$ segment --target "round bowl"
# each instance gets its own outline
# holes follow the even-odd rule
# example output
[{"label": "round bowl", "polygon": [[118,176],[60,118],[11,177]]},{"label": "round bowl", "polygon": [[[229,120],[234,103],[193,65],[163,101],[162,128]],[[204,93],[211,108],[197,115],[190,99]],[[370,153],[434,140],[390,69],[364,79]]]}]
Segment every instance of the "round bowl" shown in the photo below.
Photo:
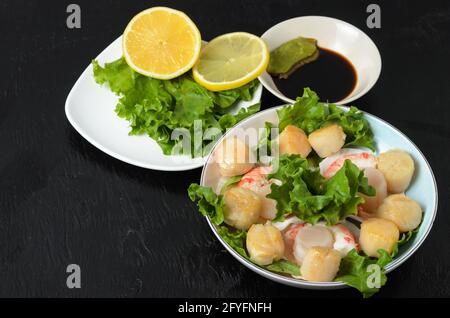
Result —
[{"label": "round bowl", "polygon": [[[432,170],[425,157],[415,144],[405,135],[395,127],[383,120],[371,114],[363,113],[373,130],[377,154],[395,148],[403,149],[408,152],[415,162],[416,167],[414,176],[410,186],[406,191],[407,195],[419,202],[424,211],[423,219],[418,232],[408,243],[399,247],[398,255],[386,267],[386,272],[390,272],[406,261],[420,246],[424,242],[432,227],[437,212],[438,194],[436,182]],[[200,184],[217,189],[220,176],[218,165],[214,158],[214,152],[224,139],[231,136],[247,136],[248,129],[264,127],[265,122],[271,122],[276,128],[278,124],[278,119],[276,111],[284,106],[278,106],[258,113],[244,120],[228,131],[218,142],[208,158],[202,172]],[[271,272],[252,263],[233,250],[219,235],[215,225],[207,218],[208,223],[216,236],[228,252],[242,264],[258,274],[276,282],[300,288],[317,289],[336,289],[346,287],[345,283],[337,282],[312,282],[296,279]],[[340,105],[345,111],[349,108]],[[253,141],[249,141],[251,147]]]},{"label": "round bowl", "polygon": [[[335,103],[346,104],[366,94],[374,85],[378,79],[381,71],[381,56],[374,42],[362,31],[349,23],[333,18],[321,16],[306,16],[289,19],[277,24],[265,32],[261,37],[267,45],[270,52],[284,43],[299,36],[317,39],[319,47],[326,48],[341,54],[347,58],[353,65],[357,74],[357,82],[352,92],[346,97],[339,101],[329,101]],[[279,98],[288,103],[294,103],[295,101],[289,98],[279,91],[268,72],[264,72],[259,78],[260,81],[266,89]],[[301,88],[298,89],[300,94]]]}]

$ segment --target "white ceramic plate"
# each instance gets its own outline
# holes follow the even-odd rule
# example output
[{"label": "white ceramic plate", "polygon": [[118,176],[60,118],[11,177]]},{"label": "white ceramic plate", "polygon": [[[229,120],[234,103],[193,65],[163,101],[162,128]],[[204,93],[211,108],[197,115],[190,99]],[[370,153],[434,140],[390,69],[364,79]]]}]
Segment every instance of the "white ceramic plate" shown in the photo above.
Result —
[{"label": "white ceramic plate", "polygon": [[[114,111],[117,103],[118,97],[107,88],[99,86],[94,80],[92,65],[89,65],[74,85],[67,98],[65,106],[66,116],[73,127],[88,141],[99,149],[113,157],[133,165],[156,170],[171,171],[177,171],[188,170],[200,167],[205,163],[206,157],[193,159],[187,156],[168,156],[164,155],[158,144],[148,136],[129,136],[129,125],[127,121],[118,117]],[[102,66],[105,62],[114,61],[122,56],[122,38],[120,37],[111,44],[96,58]],[[236,108],[247,107],[260,101],[263,86],[259,85],[255,92],[252,100],[247,102],[240,102]]]},{"label": "white ceramic plate", "polygon": [[[261,36],[268,46],[270,52],[286,42],[299,36],[313,38],[317,39],[319,47],[326,48],[339,53],[347,58],[353,65],[357,74],[357,82],[355,88],[347,97],[340,101],[329,101],[335,103],[346,104],[364,95],[371,89],[376,82],[381,72],[381,56],[376,46],[370,38],[362,31],[349,23],[333,18],[321,16],[305,16],[286,20],[272,27]],[[281,93],[275,85],[270,75],[265,71],[259,78],[264,87],[277,97],[289,103],[294,103],[294,101]],[[299,87],[299,95],[301,92]],[[338,81],[338,74],[336,78]]]},{"label": "white ceramic plate", "polygon": [[[373,115],[365,113],[365,117],[368,121],[374,134],[377,154],[395,148],[407,151],[412,157],[415,163],[415,173],[406,194],[418,202],[424,210],[424,216],[417,235],[405,245],[400,246],[398,254],[391,263],[387,265],[386,271],[389,272],[401,265],[416,251],[426,238],[431,229],[437,212],[438,198],[437,186],[432,170],[425,157],[413,142],[405,135],[392,125]],[[235,251],[220,237],[214,224],[207,218],[209,224],[216,236],[226,249],[241,263],[253,271],[267,278],[280,283],[296,287],[312,289],[333,289],[345,287],[345,283],[335,282],[310,282],[277,274],[262,268],[250,262]],[[280,106],[260,112],[244,120],[231,129],[217,143],[216,147],[226,138],[230,136],[240,136],[244,138],[248,133],[248,129],[264,127],[265,122],[271,122],[276,128],[278,124],[278,119],[276,111]],[[213,158],[214,149],[203,169],[200,184],[204,186],[209,186],[216,190],[220,178],[220,174],[217,162]],[[349,109],[343,106],[343,110]]]}]

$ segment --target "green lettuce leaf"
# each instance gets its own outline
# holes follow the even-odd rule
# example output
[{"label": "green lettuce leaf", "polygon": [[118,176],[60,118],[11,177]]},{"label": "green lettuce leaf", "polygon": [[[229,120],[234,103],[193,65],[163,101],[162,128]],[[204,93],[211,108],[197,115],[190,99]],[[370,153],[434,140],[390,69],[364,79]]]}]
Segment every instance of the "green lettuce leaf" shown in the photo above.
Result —
[{"label": "green lettuce leaf", "polygon": [[[248,260],[251,261],[246,249],[245,245],[247,232],[245,231],[233,229],[231,231],[228,226],[222,225],[217,227],[217,229],[220,236],[226,243],[242,256]],[[293,275],[298,277],[300,274],[300,270],[299,266],[289,261],[285,260],[280,260],[268,265],[263,267],[271,271],[280,273]]]},{"label": "green lettuce leaf", "polygon": [[[218,195],[209,187],[204,187],[194,183],[188,189],[188,194],[191,200],[196,203],[201,214],[210,218],[213,223],[217,226],[218,233],[225,242],[243,257],[250,260],[249,254],[246,249],[246,240],[247,232],[245,231],[235,229],[223,224],[224,202],[222,195]],[[276,272],[298,276],[300,275],[300,270],[299,266],[286,260],[280,260],[263,267],[269,270]],[[224,185],[222,189],[239,181],[241,177],[237,176],[229,179],[229,183]]]},{"label": "green lettuce leaf", "polygon": [[401,235],[399,239],[395,245],[394,244],[393,250],[391,256],[393,257],[397,255],[399,247],[407,243],[413,238],[414,238],[417,233],[418,233],[420,226],[420,224],[416,229],[406,232],[399,234]]},{"label": "green lettuce leaf", "polygon": [[[242,256],[249,259],[249,257],[245,248],[246,235],[246,231],[243,231],[235,229],[231,229],[227,226],[222,224],[224,220],[224,201],[222,195],[217,195],[210,187],[206,187],[193,183],[188,187],[188,194],[190,199],[197,204],[200,213],[204,216],[209,217],[212,222],[217,226],[217,230],[219,234],[223,239],[227,243]],[[237,182],[235,178],[230,178],[231,182]]]},{"label": "green lettuce leaf", "polygon": [[[354,248],[342,259],[339,271],[334,281],[339,281],[357,289],[362,293],[364,298],[370,297],[377,292],[381,286],[385,285],[387,278],[384,267],[392,260],[392,256],[384,250],[381,249],[377,251],[380,255],[380,258],[376,259],[358,254]],[[373,265],[378,265],[378,272],[380,276],[375,275],[377,269],[370,266]],[[380,285],[376,286],[377,281]]]},{"label": "green lettuce leaf", "polygon": [[304,130],[308,135],[318,129],[329,125],[335,123],[342,127],[346,135],[346,139],[344,147],[366,147],[375,151],[374,144],[373,133],[370,128],[369,123],[363,117],[363,113],[355,107],[351,107],[347,112],[341,109],[334,104],[320,102],[317,94],[309,88],[305,88],[302,97],[298,97],[293,105],[284,107],[278,111],[279,125],[280,132],[288,125],[294,125]]},{"label": "green lettuce leaf", "polygon": [[[160,80],[144,76],[132,70],[127,64],[126,60],[122,58],[110,63],[106,63],[103,68],[94,59],[93,64],[94,78],[98,84],[107,85],[111,91],[119,96],[119,101],[116,107],[116,112],[119,117],[127,120],[130,124],[130,135],[146,134],[157,142],[166,155],[177,154],[181,148],[182,137],[173,139],[172,134],[176,128],[185,133],[186,138],[193,139],[194,127],[194,121],[201,120],[203,132],[210,128],[216,128],[223,133],[228,128],[245,118],[259,111],[260,107],[259,103],[242,110],[234,115],[228,113],[235,104],[242,100],[251,100],[254,91],[258,84],[257,80],[235,89],[219,92],[213,92],[209,91],[195,82],[189,73],[171,80]],[[208,140],[202,140],[201,145],[192,145],[190,151],[191,156],[195,157],[204,155]]]},{"label": "green lettuce leaf", "polygon": [[239,176],[234,176],[229,178],[222,186],[220,192],[222,194],[226,191],[231,187],[236,184],[240,182],[243,176],[237,175]]},{"label": "green lettuce leaf", "polygon": [[272,133],[273,124],[269,122],[265,122],[265,124],[263,132],[259,137],[258,143],[256,148],[256,152],[258,157],[258,162],[262,156],[270,156],[271,154],[272,140],[272,136],[271,131]]},{"label": "green lettuce leaf", "polygon": [[221,128],[225,128],[234,126],[237,123],[242,120],[259,111],[260,109],[260,103],[257,103],[253,105],[246,108],[241,108],[238,113],[234,115],[230,114],[224,114],[219,117],[221,118],[218,118],[218,122]]},{"label": "green lettuce leaf", "polygon": [[249,256],[245,248],[246,237],[247,233],[244,231],[235,229],[231,230],[230,229],[229,227],[222,225],[217,228],[219,234],[223,240],[242,256],[247,259],[249,259]]},{"label": "green lettuce leaf", "polygon": [[269,175],[269,178],[274,178],[282,181],[281,185],[271,184],[271,193],[266,196],[277,201],[277,214],[273,221],[279,221],[283,220],[285,215],[293,213],[301,219],[309,223],[314,224],[320,221],[326,221],[328,225],[332,225],[349,215],[356,215],[358,205],[364,202],[364,199],[358,195],[358,192],[371,196],[375,195],[375,189],[368,185],[367,179],[362,171],[349,160],[345,161],[343,167],[331,178],[327,180],[321,176],[318,168],[310,166],[307,160],[302,158],[298,155],[283,155],[279,159],[275,172]]},{"label": "green lettuce leaf", "polygon": [[397,243],[400,247],[408,242],[417,234],[419,227],[418,227],[415,229],[407,232],[401,233],[401,235],[398,242]]},{"label": "green lettuce leaf", "polygon": [[[218,227],[218,232],[222,239],[231,247],[242,256],[248,260],[251,261],[245,247],[246,237],[247,233],[245,231],[233,229],[231,231],[229,227],[223,225]],[[271,271],[286,274],[297,276],[300,276],[300,270],[299,266],[289,261],[285,260],[280,260],[268,265],[263,267]]]},{"label": "green lettuce leaf", "polygon": [[209,217],[214,224],[219,225],[223,223],[224,219],[224,201],[222,195],[218,195],[209,187],[204,187],[194,183],[189,186],[188,190],[188,194],[190,199],[197,204],[200,213],[205,216]]},{"label": "green lettuce leaf", "polygon": [[125,61],[124,59],[119,59],[110,63],[104,68],[101,67],[95,59],[92,62],[95,79],[98,84],[108,84],[111,90],[112,91],[117,94],[123,94],[130,90],[134,87],[136,78],[139,75],[131,69]]},{"label": "green lettuce leaf", "polygon": [[296,264],[286,260],[280,260],[266,266],[265,268],[271,271],[296,276],[301,276],[300,267]]},{"label": "green lettuce leaf", "polygon": [[227,108],[233,106],[237,100],[241,100],[248,101],[252,99],[253,92],[256,87],[258,83],[257,81],[253,81],[240,87],[236,89],[229,90],[217,92],[214,93],[210,92],[213,97],[215,104],[222,108]]}]

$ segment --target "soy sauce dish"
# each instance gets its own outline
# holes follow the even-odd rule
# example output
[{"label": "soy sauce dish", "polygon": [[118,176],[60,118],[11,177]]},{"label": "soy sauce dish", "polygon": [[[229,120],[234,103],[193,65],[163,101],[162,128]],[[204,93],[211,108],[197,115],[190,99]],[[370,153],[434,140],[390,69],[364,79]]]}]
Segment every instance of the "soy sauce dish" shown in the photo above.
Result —
[{"label": "soy sauce dish", "polygon": [[[265,32],[261,37],[266,43],[270,52],[271,60],[278,57],[274,53],[281,46],[300,37],[305,39],[314,40],[317,51],[310,55],[306,54],[301,62],[301,67],[294,68],[287,77],[279,76],[270,73],[271,67],[270,63],[267,71],[258,78],[264,87],[277,97],[289,103],[294,103],[296,96],[300,95],[303,89],[307,87],[313,87],[323,100],[341,104],[346,104],[366,94],[375,84],[381,72],[381,56],[375,44],[363,31],[348,23],[334,18],[319,16],[306,16],[286,20],[274,26]],[[303,49],[297,46],[282,56],[282,58],[291,57]]]},{"label": "soy sauce dish", "polygon": [[197,203],[199,212],[205,216],[213,232],[226,249],[242,264],[262,276],[282,284],[309,289],[334,289],[350,286],[359,290],[364,297],[370,297],[388,282],[387,274],[405,262],[421,245],[431,229],[437,210],[437,188],[433,173],[423,154],[402,132],[383,120],[354,108],[321,102],[314,91],[305,88],[303,95],[296,100],[295,104],[276,107],[257,113],[232,128],[217,144],[204,166],[199,184],[192,184],[188,190],[191,200]]}]

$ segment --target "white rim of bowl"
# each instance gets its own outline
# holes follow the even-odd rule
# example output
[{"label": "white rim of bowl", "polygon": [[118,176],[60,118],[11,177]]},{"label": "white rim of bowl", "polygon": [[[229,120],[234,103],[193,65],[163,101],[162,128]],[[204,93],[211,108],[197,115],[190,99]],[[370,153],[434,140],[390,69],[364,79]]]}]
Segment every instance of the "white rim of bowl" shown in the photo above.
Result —
[{"label": "white rim of bowl", "polygon": [[[347,96],[351,96],[350,98],[345,98],[339,101],[331,102],[336,103],[347,104],[363,96],[369,92],[377,82],[380,76],[382,68],[382,62],[381,55],[376,45],[370,37],[364,32],[360,29],[353,25],[345,21],[331,17],[323,16],[309,15],[307,16],[301,16],[288,19],[280,22],[276,24],[264,32],[261,37],[264,41],[264,36],[266,36],[269,31],[278,26],[284,23],[294,20],[306,18],[317,18],[331,20],[344,24],[356,30],[363,35],[373,47],[379,61],[380,66],[376,73],[375,80],[371,83],[362,91],[359,94],[351,95],[355,88],[353,88],[352,92]],[[262,77],[262,75],[267,74],[268,76],[272,76],[265,71],[258,78],[262,85],[270,92],[277,97],[284,101],[288,103],[293,103],[296,101],[289,98],[281,92],[278,92],[269,85]],[[359,80],[359,76],[357,76],[357,83]],[[344,56],[346,56],[339,52],[335,51]],[[352,62],[353,61],[349,60],[353,64]]]},{"label": "white rim of bowl", "polygon": [[[262,268],[246,259],[239,254],[220,237],[215,226],[208,217],[205,217],[210,227],[217,238],[229,253],[242,264],[251,270],[273,281],[287,285],[296,287],[314,289],[335,289],[349,287],[344,282],[312,282],[281,275]],[[362,110],[364,116],[368,116],[380,121],[387,125],[411,143],[416,149],[426,164],[430,172],[432,177],[435,195],[431,221],[423,236],[417,243],[412,246],[400,257],[394,260],[386,266],[386,273],[391,272],[405,262],[408,258],[412,256],[422,244],[428,236],[434,223],[438,207],[438,192],[436,180],[432,169],[424,155],[414,142],[401,131],[386,121],[376,116]],[[205,168],[208,164],[217,146],[238,126],[250,120],[255,116],[264,114],[271,111],[275,111],[281,108],[290,105],[285,105],[276,106],[257,113],[245,119],[224,134],[216,144],[208,156],[202,171],[200,182],[202,186],[205,179]],[[337,105],[343,110],[348,111],[349,106]]]}]

